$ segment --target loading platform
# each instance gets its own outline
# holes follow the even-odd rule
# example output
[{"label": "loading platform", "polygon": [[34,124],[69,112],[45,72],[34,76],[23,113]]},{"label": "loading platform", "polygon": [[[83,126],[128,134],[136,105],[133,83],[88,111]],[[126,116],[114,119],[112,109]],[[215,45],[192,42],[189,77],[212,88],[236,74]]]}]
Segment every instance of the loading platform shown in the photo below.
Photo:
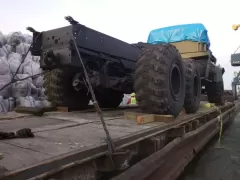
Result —
[{"label": "loading platform", "polygon": [[[164,120],[152,120],[151,122],[139,124],[136,119],[127,117],[127,115],[137,112],[136,107],[126,109],[108,110],[104,111],[104,118],[109,132],[119,153],[109,159],[105,133],[97,113],[92,111],[76,112],[49,112],[40,117],[24,114],[14,113],[0,116],[0,131],[8,132],[15,131],[24,128],[30,128],[36,137],[30,138],[20,138],[4,140],[0,140],[0,151],[3,155],[3,159],[0,160],[0,179],[7,180],[40,179],[70,179],[75,177],[93,179],[112,179],[149,179],[160,167],[162,163],[156,163],[156,160],[164,159],[167,163],[167,158],[171,158],[168,153],[174,153],[174,158],[178,158],[178,155],[184,155],[188,148],[182,145],[200,133],[202,137],[206,136],[206,142],[219,131],[219,117],[223,118],[223,124],[231,119],[236,112],[239,102],[230,102],[220,107],[200,108],[198,112],[194,114],[182,114],[174,120],[162,121]],[[166,177],[173,179],[178,176],[176,172],[182,172],[178,169],[174,171],[175,176],[169,174],[166,167],[174,169],[173,165],[169,164],[165,164]],[[198,143],[194,145],[195,149],[190,151],[197,153],[201,148],[201,137]],[[160,152],[159,158],[154,157],[151,162],[150,158]],[[185,147],[175,153],[174,148],[181,149],[180,146]],[[194,153],[188,160],[194,157]],[[199,140],[195,138],[195,143]],[[144,163],[149,167],[144,167]],[[188,139],[185,142],[184,138]],[[145,169],[143,174],[143,168]],[[163,169],[159,173],[165,170]]]}]

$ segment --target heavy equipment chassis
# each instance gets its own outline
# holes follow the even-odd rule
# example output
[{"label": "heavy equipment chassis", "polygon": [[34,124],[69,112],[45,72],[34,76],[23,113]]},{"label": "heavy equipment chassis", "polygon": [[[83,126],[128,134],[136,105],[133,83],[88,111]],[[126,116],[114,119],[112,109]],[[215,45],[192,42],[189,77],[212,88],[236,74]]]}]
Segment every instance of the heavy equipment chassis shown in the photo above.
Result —
[{"label": "heavy equipment chassis", "polygon": [[[209,50],[207,56],[200,56],[196,58],[182,58],[177,48],[171,44],[149,44],[145,43],[129,44],[84,26],[75,21],[72,25],[44,32],[39,32],[33,31],[33,36],[34,42],[31,51],[32,55],[37,56],[41,56],[40,64],[42,69],[51,71],[44,77],[45,83],[46,93],[50,101],[57,106],[67,106],[71,109],[80,108],[85,108],[91,98],[84,76],[82,66],[75,48],[73,44],[74,39],[80,52],[98,101],[100,107],[107,108],[113,108],[118,107],[122,100],[124,93],[128,94],[135,91],[137,95],[137,100],[140,107],[146,113],[179,115],[183,105],[188,113],[193,113],[197,111],[199,107],[201,92],[201,87],[205,85],[208,96],[210,102],[221,104],[223,103],[223,89],[224,89],[222,76],[224,72],[224,68],[216,66],[216,60]],[[197,81],[194,80],[197,76]]]},{"label": "heavy equipment chassis", "polygon": [[223,75],[225,71],[226,70],[219,65],[216,65],[216,59],[212,54],[211,52],[208,52],[208,56],[198,57],[200,58],[194,58],[194,63],[195,61],[196,66],[199,71],[201,78],[201,86],[206,88],[202,90],[203,95],[205,92],[208,96],[208,101],[211,103],[216,103],[220,105],[222,105],[224,102],[223,98],[224,94],[224,86]]},{"label": "heavy equipment chassis", "polygon": [[[144,64],[143,67],[144,68],[143,72],[137,73],[136,77],[133,81],[138,81],[135,79],[142,79],[145,75],[144,71],[150,66],[146,65],[153,59],[156,58],[155,67],[156,67],[159,61],[162,61],[160,67],[164,67],[158,71],[161,78],[157,80],[159,84],[158,87],[162,90],[156,90],[157,86],[150,96],[152,96],[155,93],[160,94],[161,92],[163,97],[154,97],[156,99],[160,99],[163,101],[156,101],[155,107],[163,111],[158,110],[154,111],[161,114],[171,113],[169,114],[177,115],[180,111],[182,106],[183,105],[185,109],[187,113],[195,113],[199,108],[200,101],[201,97],[201,93],[207,93],[208,99],[210,103],[215,103],[221,105],[224,103],[223,97],[224,89],[224,85],[222,77],[225,71],[222,67],[216,64],[216,58],[212,54],[210,50],[207,50],[206,45],[201,43],[193,42],[187,42],[173,43],[171,44],[177,48],[173,48],[170,44],[152,44],[144,43],[140,42],[140,43],[134,45],[145,49],[140,55],[137,60],[139,65],[139,61]],[[165,67],[167,61],[171,61],[176,58],[173,56],[175,55],[169,56],[169,52],[177,55],[177,59],[182,61],[184,72],[181,69],[175,77],[175,81],[178,77],[185,76],[185,85],[182,82],[181,86],[184,87],[184,85],[186,90],[177,95],[179,100],[173,99],[171,100],[171,97],[166,98],[167,94],[163,94],[164,88],[166,92],[167,90],[176,89],[176,86],[172,87],[167,85],[167,83],[159,82],[164,79],[168,79],[168,77],[162,77],[171,71],[171,66]],[[135,87],[135,91],[139,91],[137,96],[143,96],[143,91],[139,86]],[[155,57],[157,53],[153,50],[157,48],[162,48],[161,52],[161,56]],[[178,49],[171,52],[163,50],[163,46],[173,49]],[[184,48],[188,47],[191,46],[196,46],[184,54]],[[153,107],[149,106],[149,110],[146,109],[148,108],[146,105],[145,110],[152,112]],[[147,78],[151,79],[155,79],[156,82],[157,75]],[[145,55],[148,50],[152,52],[146,56]],[[145,92],[149,92],[153,89],[151,87]],[[145,100],[143,100],[143,104],[147,104],[144,101],[146,100],[148,95],[146,95]],[[181,96],[185,96],[184,105],[183,104],[183,99]],[[173,104],[171,107],[171,101],[174,100]],[[179,51],[180,53],[182,57],[179,57]],[[163,107],[159,107],[161,103]],[[153,102],[148,103],[153,105]],[[174,105],[179,107],[174,108]],[[155,99],[150,97],[148,99]],[[137,98],[141,101],[140,97]],[[139,68],[137,64],[136,71],[138,67]],[[183,80],[181,78],[181,83]],[[191,54],[191,50],[193,51]],[[181,66],[180,64],[177,66]]]},{"label": "heavy equipment chassis", "polygon": [[[90,77],[91,83],[96,91],[97,99],[102,107],[117,107],[121,102],[124,93],[129,93],[133,92],[132,72],[135,67],[136,59],[140,49],[124,42],[86,27],[77,23],[76,25],[69,26],[45,32],[33,32],[33,39],[37,38],[30,52],[35,56],[41,56],[40,66],[44,70],[51,70],[50,75],[52,78],[51,84],[55,80],[59,82],[61,78],[55,76],[64,76],[66,71],[76,74],[69,79],[66,84],[70,85],[69,81],[71,78],[72,85],[74,89],[82,93],[87,90],[83,78],[82,68],[72,41],[73,37],[77,44],[86,68]],[[77,106],[87,106],[86,102],[84,100],[84,105],[80,103],[73,103],[73,99],[77,99],[70,95],[71,102],[64,101],[52,101],[57,105],[61,105],[72,106],[72,103],[77,109]],[[88,102],[90,98],[89,95],[85,94],[80,99],[88,97]],[[51,96],[49,91],[47,89],[47,95]],[[61,82],[55,85],[65,84]],[[55,91],[52,87],[50,91]],[[56,96],[56,94],[52,94],[52,97]],[[45,83],[48,87],[50,82],[49,83]]]}]

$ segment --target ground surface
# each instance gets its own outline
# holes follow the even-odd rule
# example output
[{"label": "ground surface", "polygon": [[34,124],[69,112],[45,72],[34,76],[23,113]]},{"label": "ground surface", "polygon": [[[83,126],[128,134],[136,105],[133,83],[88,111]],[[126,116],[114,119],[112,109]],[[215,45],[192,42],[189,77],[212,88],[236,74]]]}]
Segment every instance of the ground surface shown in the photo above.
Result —
[{"label": "ground surface", "polygon": [[179,180],[239,180],[240,178],[240,112],[234,120],[230,125],[228,129],[226,129],[223,135],[220,148],[216,147],[218,139],[213,140],[210,144],[200,155],[194,162],[190,164],[185,173]]}]

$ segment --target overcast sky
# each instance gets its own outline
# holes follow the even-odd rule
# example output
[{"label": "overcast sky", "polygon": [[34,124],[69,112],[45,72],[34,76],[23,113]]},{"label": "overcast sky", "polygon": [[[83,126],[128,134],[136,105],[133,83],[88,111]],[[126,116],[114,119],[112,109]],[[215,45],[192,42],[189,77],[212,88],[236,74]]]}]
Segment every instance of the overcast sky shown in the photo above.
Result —
[{"label": "overcast sky", "polygon": [[170,0],[166,1],[154,0],[20,0],[0,0],[0,31],[6,34],[13,31],[19,31],[26,32],[25,28],[30,25],[37,30],[41,31],[68,25],[67,21],[64,20],[64,16],[70,15],[84,25],[120,39],[127,42],[132,43],[142,41],[146,41],[149,33],[152,29],[172,25],[190,23],[202,23],[207,27],[211,43],[211,50],[218,59],[218,63],[225,67],[226,71],[224,77],[225,89],[230,89],[233,72],[240,69],[231,67],[230,62],[230,56],[237,48],[240,44],[240,31],[232,31],[232,24],[240,23],[240,19],[239,0],[222,0],[218,1],[202,0]]}]

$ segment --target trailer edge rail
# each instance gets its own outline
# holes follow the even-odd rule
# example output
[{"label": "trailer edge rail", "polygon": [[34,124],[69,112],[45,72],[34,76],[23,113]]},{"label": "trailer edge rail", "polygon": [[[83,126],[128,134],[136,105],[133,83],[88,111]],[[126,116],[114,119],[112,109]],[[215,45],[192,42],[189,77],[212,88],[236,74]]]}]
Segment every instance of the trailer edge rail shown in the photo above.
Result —
[{"label": "trailer edge rail", "polygon": [[[172,180],[178,178],[180,174],[184,171],[184,169],[192,160],[217,132],[219,132],[220,128],[217,124],[218,119],[217,117],[212,120],[208,122],[194,131],[188,132],[183,136],[175,139],[159,151],[151,155],[147,158],[139,162],[118,176],[113,178],[112,180],[132,180],[136,179],[141,180],[154,180],[154,177],[160,177],[161,175],[161,180]],[[232,108],[228,110],[222,114],[223,118],[223,124],[225,125],[233,116],[234,111],[236,107],[232,107]]]}]

